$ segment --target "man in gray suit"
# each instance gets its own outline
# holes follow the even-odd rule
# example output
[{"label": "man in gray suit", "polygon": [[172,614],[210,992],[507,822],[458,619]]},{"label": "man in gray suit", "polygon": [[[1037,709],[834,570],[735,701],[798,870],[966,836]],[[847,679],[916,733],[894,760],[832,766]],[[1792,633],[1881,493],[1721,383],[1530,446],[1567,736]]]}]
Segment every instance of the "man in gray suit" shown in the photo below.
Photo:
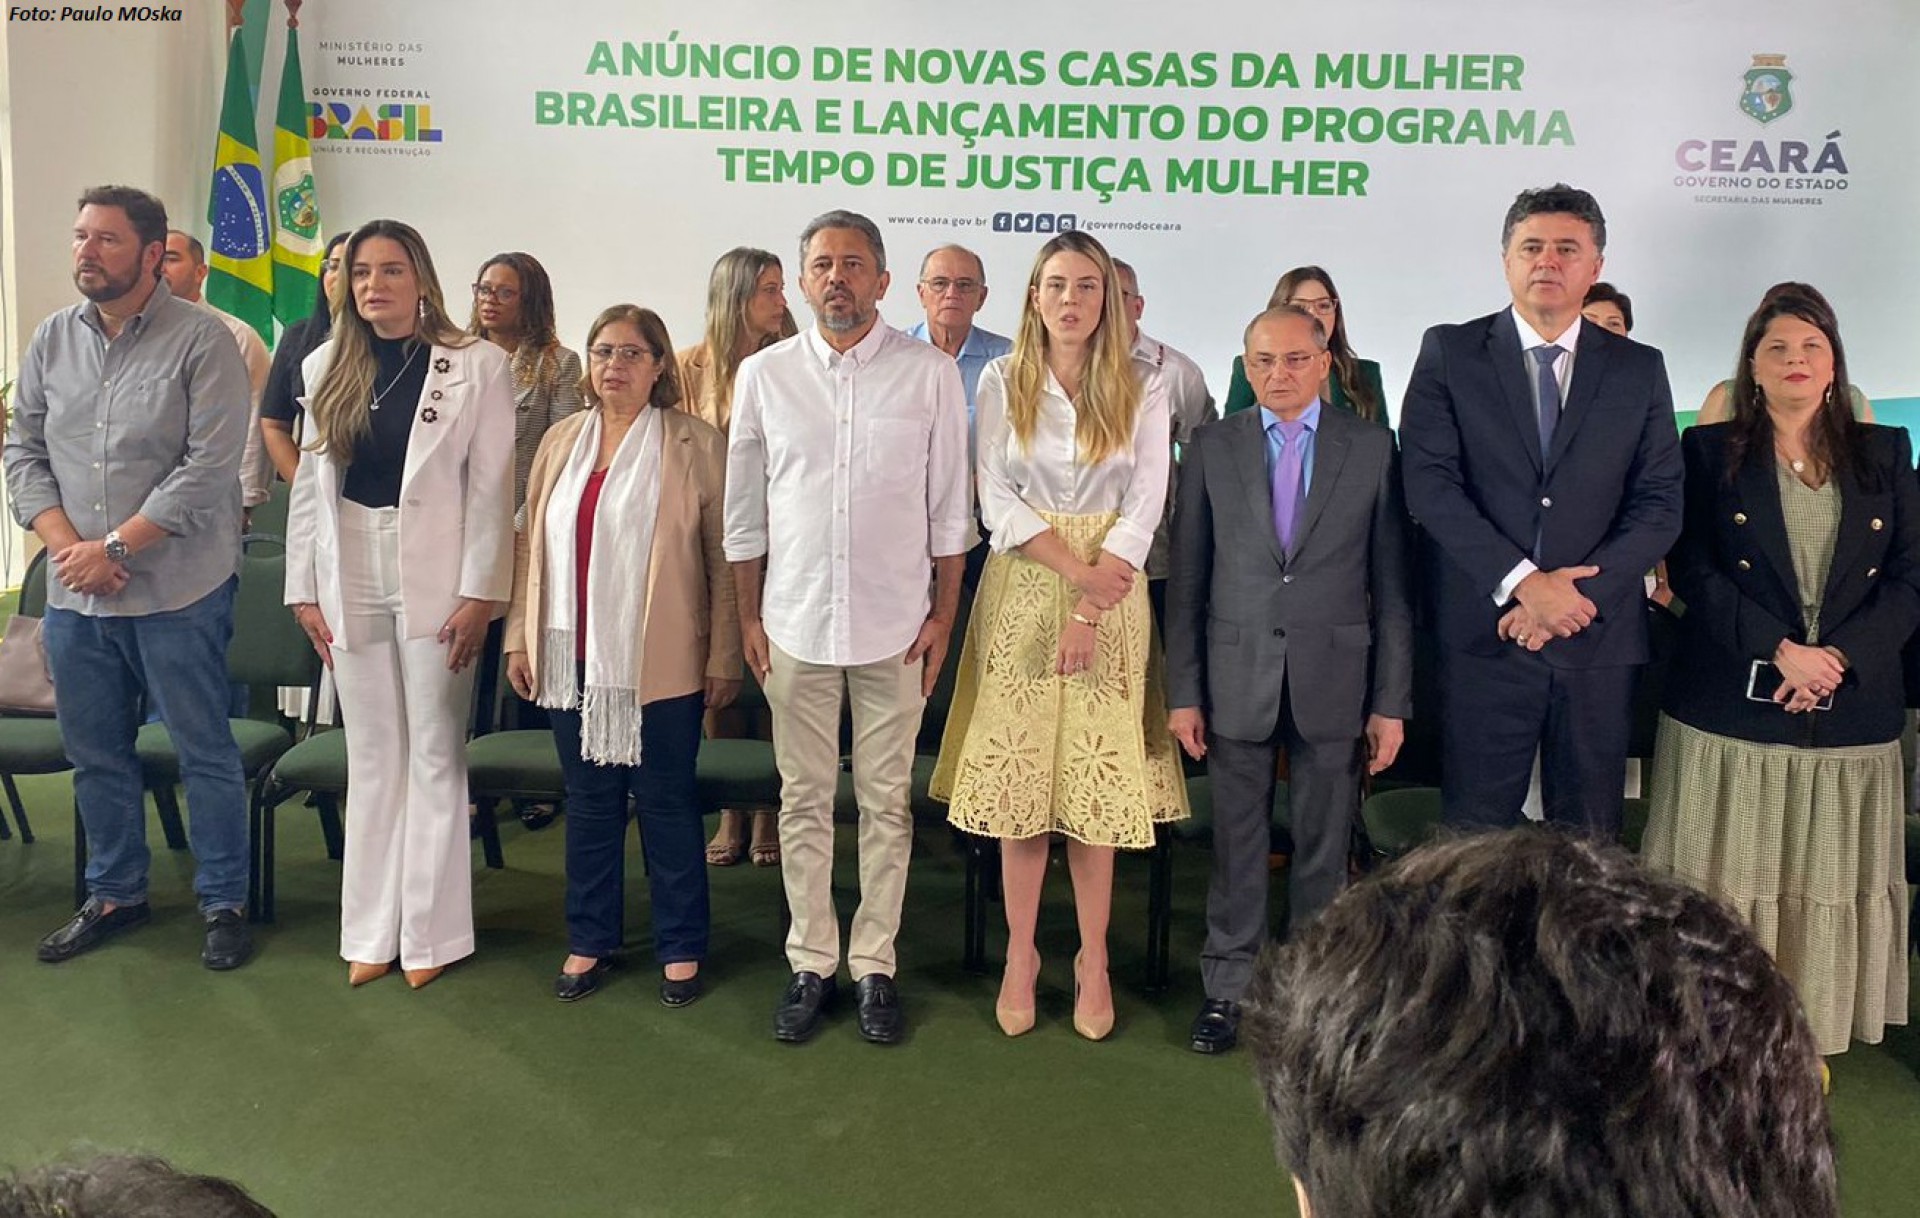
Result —
[{"label": "man in gray suit", "polygon": [[1207,999],[1192,1028],[1191,1048],[1208,1054],[1226,1051],[1236,1043],[1241,999],[1267,931],[1269,825],[1278,753],[1289,755],[1294,853],[1289,887],[1292,925],[1301,926],[1329,903],[1345,884],[1362,764],[1373,774],[1393,763],[1411,710],[1412,634],[1405,512],[1392,433],[1322,401],[1318,395],[1330,368],[1325,330],[1316,316],[1282,305],[1255,317],[1245,333],[1244,363],[1260,406],[1201,428],[1186,451],[1173,519],[1167,636],[1169,727],[1191,758],[1208,758],[1214,813],[1214,858],[1202,971]]}]

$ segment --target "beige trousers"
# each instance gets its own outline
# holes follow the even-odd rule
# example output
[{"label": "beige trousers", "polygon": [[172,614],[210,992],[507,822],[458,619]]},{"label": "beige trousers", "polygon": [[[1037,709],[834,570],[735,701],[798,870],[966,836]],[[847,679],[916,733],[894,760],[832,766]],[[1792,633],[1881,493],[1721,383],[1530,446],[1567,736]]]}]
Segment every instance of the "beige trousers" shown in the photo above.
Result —
[{"label": "beige trousers", "polygon": [[792,919],[786,952],[791,970],[833,977],[840,963],[840,930],[831,890],[834,847],[833,807],[839,768],[839,736],[843,688],[852,704],[854,789],[859,812],[860,901],[852,922],[846,959],[855,982],[867,975],[896,973],[895,945],[910,859],[913,829],[909,804],[914,745],[925,702],[921,689],[923,664],[903,664],[904,652],[870,664],[845,668],[805,663],[770,645],[770,671],[764,688],[773,713],[773,741],[783,789],[779,825],[783,878]]}]

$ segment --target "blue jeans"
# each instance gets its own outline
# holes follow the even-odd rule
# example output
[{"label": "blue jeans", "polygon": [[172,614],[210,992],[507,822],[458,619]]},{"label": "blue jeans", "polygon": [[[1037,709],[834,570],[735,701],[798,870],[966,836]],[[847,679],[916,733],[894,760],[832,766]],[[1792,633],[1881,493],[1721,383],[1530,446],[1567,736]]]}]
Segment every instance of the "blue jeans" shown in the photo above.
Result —
[{"label": "blue jeans", "polygon": [[637,804],[642,846],[650,878],[649,892],[655,953],[660,964],[703,960],[707,952],[710,920],[703,825],[696,794],[695,765],[700,739],[705,694],[699,692],[643,705],[641,763],[637,766],[605,766],[582,760],[579,711],[548,711],[566,781],[566,914],[571,953],[598,959],[614,954],[623,941],[624,848],[629,794]]},{"label": "blue jeans", "polygon": [[195,885],[201,911],[246,908],[249,866],[248,796],[242,762],[227,719],[230,696],[225,657],[232,629],[237,576],[183,609],[140,616],[96,617],[48,606],[43,633],[56,691],[56,716],[68,757],[74,765],[74,789],[90,852],[85,878],[90,895],[118,906],[146,902],[150,854],[146,842],[145,792],[135,747],[143,691],[158,709],[178,753],[189,813],[189,841],[197,862]]}]

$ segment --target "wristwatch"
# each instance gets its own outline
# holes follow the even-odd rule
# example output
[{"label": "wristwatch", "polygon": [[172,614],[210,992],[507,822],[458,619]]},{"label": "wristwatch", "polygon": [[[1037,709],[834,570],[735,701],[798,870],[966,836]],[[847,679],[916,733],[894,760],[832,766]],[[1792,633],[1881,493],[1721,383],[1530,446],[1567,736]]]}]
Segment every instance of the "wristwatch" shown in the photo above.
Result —
[{"label": "wristwatch", "polygon": [[109,560],[118,564],[124,564],[130,556],[131,552],[129,547],[116,530],[108,532],[104,539],[104,549],[105,555]]}]

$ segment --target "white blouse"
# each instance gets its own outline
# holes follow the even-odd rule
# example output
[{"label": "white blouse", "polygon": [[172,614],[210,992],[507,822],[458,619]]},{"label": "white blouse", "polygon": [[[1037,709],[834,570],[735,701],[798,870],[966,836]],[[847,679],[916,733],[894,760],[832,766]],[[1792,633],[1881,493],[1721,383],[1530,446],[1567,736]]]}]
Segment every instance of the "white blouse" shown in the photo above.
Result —
[{"label": "white blouse", "polygon": [[1055,377],[1049,370],[1030,447],[1022,448],[1007,418],[1006,371],[1011,355],[991,361],[982,372],[977,389],[977,465],[980,511],[996,551],[1008,553],[1049,528],[1038,512],[1072,515],[1120,512],[1103,543],[1103,549],[1142,569],[1163,511],[1171,461],[1169,409],[1164,386],[1157,377],[1146,384],[1130,447],[1089,466],[1080,459],[1075,433],[1076,411]]}]

